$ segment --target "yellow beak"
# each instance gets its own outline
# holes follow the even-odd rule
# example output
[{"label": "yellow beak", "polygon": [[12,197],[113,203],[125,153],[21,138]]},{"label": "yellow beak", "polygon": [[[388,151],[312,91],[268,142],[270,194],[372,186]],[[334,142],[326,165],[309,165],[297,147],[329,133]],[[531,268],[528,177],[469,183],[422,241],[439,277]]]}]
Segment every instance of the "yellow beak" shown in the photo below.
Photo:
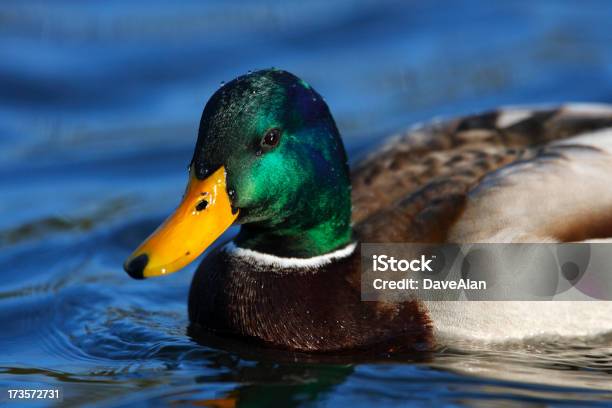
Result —
[{"label": "yellow beak", "polygon": [[226,175],[223,166],[204,180],[197,179],[192,172],[187,189],[182,201],[173,214],[144,241],[124,263],[124,268],[132,278],[140,279],[173,273],[189,264],[210,246],[223,232],[229,228],[238,216],[238,212],[232,212],[231,204],[226,187]]}]

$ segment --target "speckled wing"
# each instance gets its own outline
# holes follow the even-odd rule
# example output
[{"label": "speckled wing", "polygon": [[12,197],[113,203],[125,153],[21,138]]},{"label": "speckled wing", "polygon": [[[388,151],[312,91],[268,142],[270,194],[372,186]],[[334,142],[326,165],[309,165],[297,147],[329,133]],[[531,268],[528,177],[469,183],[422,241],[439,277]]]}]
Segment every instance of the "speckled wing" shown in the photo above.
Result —
[{"label": "speckled wing", "polygon": [[353,172],[353,223],[362,242],[467,242],[476,240],[480,242],[537,241],[566,241],[612,236],[612,177],[612,105],[571,104],[555,108],[505,108],[482,114],[436,122],[416,127],[391,139],[380,148],[358,163]]}]

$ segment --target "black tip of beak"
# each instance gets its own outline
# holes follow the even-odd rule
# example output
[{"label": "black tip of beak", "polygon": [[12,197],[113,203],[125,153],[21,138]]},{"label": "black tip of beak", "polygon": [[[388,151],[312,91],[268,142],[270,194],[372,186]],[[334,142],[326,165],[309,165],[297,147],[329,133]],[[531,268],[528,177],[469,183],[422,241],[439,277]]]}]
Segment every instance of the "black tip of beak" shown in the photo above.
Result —
[{"label": "black tip of beak", "polygon": [[142,254],[124,264],[124,269],[129,275],[131,277],[135,279],[144,279],[143,273],[144,269],[148,263],[149,259],[146,254]]}]

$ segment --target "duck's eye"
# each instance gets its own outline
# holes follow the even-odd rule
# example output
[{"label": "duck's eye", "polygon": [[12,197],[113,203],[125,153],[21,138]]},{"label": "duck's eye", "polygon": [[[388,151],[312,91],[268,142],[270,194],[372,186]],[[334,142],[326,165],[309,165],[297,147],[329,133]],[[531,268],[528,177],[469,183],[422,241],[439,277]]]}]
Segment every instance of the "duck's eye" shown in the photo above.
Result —
[{"label": "duck's eye", "polygon": [[281,132],[279,128],[274,128],[267,131],[263,137],[260,142],[261,146],[265,150],[269,150],[274,147],[278,145],[281,136]]}]

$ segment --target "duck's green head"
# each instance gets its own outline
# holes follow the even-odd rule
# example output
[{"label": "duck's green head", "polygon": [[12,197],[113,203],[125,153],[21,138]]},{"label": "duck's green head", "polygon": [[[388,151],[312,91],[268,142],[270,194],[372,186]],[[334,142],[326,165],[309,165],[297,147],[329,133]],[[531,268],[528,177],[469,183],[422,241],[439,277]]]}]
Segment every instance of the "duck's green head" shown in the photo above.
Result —
[{"label": "duck's green head", "polygon": [[238,246],[279,256],[304,258],[323,254],[347,245],[351,239],[350,219],[351,215],[350,182],[346,154],[334,120],[326,103],[306,82],[285,71],[272,69],[259,71],[234,79],[215,92],[206,105],[202,115],[197,143],[190,167],[190,181],[180,207],[126,261],[125,268],[132,277],[145,277],[174,272],[191,262],[234,222],[243,226],[235,240]]}]

